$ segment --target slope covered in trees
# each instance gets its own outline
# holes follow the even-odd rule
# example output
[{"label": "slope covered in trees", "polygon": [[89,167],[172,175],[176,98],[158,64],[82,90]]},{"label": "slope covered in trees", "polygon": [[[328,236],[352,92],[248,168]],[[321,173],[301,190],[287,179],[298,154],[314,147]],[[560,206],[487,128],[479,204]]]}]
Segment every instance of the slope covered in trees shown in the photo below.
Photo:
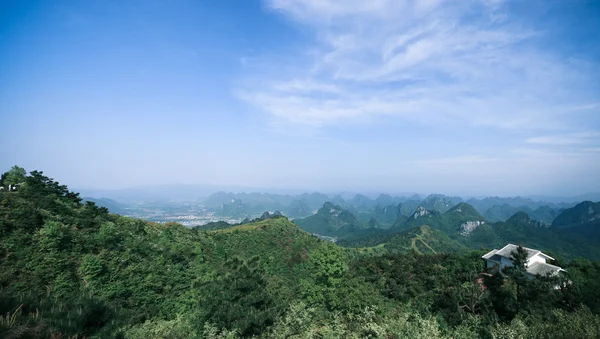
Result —
[{"label": "slope covered in trees", "polygon": [[549,227],[545,223],[532,219],[526,212],[518,212],[503,222],[489,223],[469,204],[462,202],[442,213],[419,206],[410,217],[399,217],[392,228],[384,230],[367,229],[343,237],[339,244],[343,246],[354,247],[384,247],[392,243],[408,231],[415,231],[422,226],[441,231],[436,238],[443,233],[455,243],[461,244],[455,250],[461,246],[465,246],[472,249],[487,248],[500,248],[509,243],[519,243],[532,248],[542,248],[563,257],[572,259],[578,256],[594,260],[600,259],[600,241],[598,237],[600,227],[595,227],[599,219],[594,218],[594,206],[590,203],[582,203],[570,209],[566,209],[563,214],[576,221],[572,227]]},{"label": "slope covered in trees", "polygon": [[419,206],[412,215],[407,218],[400,217],[395,223],[393,228],[399,230],[412,228],[422,225],[426,225],[443,231],[450,235],[454,235],[461,232],[470,232],[484,222],[484,218],[470,205],[466,203],[459,203],[443,212],[427,209],[423,206]]},{"label": "slope covered in trees", "polygon": [[349,211],[327,201],[317,212],[316,214],[303,219],[295,219],[294,222],[301,228],[307,232],[330,236],[342,236],[368,228],[367,223],[361,222]]},{"label": "slope covered in trees", "polygon": [[600,242],[594,238],[585,237],[579,234],[549,227],[542,223],[532,219],[525,212],[519,212],[504,222],[495,223],[490,225],[483,225],[479,227],[462,240],[471,248],[499,248],[510,242],[515,243],[519,243],[531,248],[543,248],[564,257],[571,258],[582,257],[594,260],[600,260]]},{"label": "slope covered in trees", "polygon": [[600,266],[583,259],[562,263],[572,283],[559,289],[547,288],[556,282],[539,279],[524,283],[509,276],[489,279],[481,289],[482,251],[460,251],[442,231],[426,227],[410,230],[396,240],[397,248],[383,248],[382,252],[365,255],[358,249],[344,248],[316,238],[279,215],[231,227],[215,227],[210,230],[190,229],[174,223],[158,224],[114,215],[90,202],[83,203],[77,194],[37,171],[27,174],[17,168],[2,177],[18,184],[18,191],[0,191],[0,338],[227,338],[246,337],[275,338],[469,338],[531,337],[594,338],[600,336],[599,299]]},{"label": "slope covered in trees", "polygon": [[600,202],[584,201],[571,208],[566,209],[560,213],[552,223],[552,227],[563,230],[568,233],[596,237],[600,237]]},{"label": "slope covered in trees", "polygon": [[409,253],[413,252],[421,254],[454,253],[460,252],[466,250],[466,247],[458,242],[449,238],[444,232],[424,225],[418,227],[412,228],[392,235],[386,234],[346,240],[342,240],[338,242],[339,245],[354,248],[361,248],[361,252],[374,253]]}]

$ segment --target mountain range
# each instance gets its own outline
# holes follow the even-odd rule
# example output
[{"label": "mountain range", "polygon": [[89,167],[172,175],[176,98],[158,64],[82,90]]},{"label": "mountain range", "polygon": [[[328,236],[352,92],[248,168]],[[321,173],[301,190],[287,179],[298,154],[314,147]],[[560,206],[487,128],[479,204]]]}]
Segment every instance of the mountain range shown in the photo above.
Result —
[{"label": "mountain range", "polygon": [[[318,192],[306,193],[301,193],[288,190],[262,190],[269,193],[255,193],[260,190],[241,187],[222,187],[227,190],[218,190],[220,186],[202,185],[164,185],[114,190],[100,189],[80,190],[83,196],[94,198],[107,198],[125,205],[137,202],[160,201],[164,202],[175,201],[188,201],[202,203],[205,207],[215,209],[239,199],[250,208],[249,212],[257,213],[253,210],[260,208],[264,210],[283,210],[288,207],[296,200],[306,203],[313,212],[321,207],[323,203],[328,201],[347,209],[368,210],[380,206],[381,208],[392,205],[404,204],[402,210],[404,214],[409,214],[419,205],[429,209],[443,212],[460,202],[465,201],[474,207],[480,214],[485,215],[488,210],[506,205],[521,209],[526,212],[532,212],[522,208],[528,208],[533,211],[546,205],[552,209],[563,209],[585,200],[600,200],[600,193],[591,193],[576,197],[548,197],[542,196],[520,197],[500,197],[464,198],[439,194],[433,194],[423,197],[413,194],[397,196],[384,193],[377,195],[354,194],[350,193],[326,194]],[[494,217],[498,219],[509,218],[504,214]],[[492,212],[490,216],[494,219]]]},{"label": "mountain range", "polygon": [[[440,243],[445,248],[497,248],[509,243],[520,243],[533,248],[544,248],[566,257],[575,257],[600,258],[600,203],[585,201],[571,208],[563,210],[557,217],[552,225],[533,219],[526,212],[518,211],[505,221],[499,222],[491,222],[478,213],[470,204],[462,202],[443,212],[428,209],[422,206],[417,207],[411,215],[405,216],[399,212],[399,208],[390,208],[389,215],[399,215],[391,228],[382,228],[374,216],[370,222],[361,221],[350,212],[336,205],[327,202],[315,215],[293,221],[300,227],[309,232],[331,236],[336,236],[340,239],[338,243],[343,246],[367,248],[413,248],[404,241],[401,246],[393,245],[401,239],[414,239],[417,234],[427,233],[428,244]],[[379,214],[387,210],[378,209]]]}]

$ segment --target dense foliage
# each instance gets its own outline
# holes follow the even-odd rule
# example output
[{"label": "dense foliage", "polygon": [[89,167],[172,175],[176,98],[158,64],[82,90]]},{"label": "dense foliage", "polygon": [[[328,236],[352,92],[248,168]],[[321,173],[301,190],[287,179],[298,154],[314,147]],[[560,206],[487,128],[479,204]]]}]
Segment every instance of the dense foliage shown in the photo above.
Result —
[{"label": "dense foliage", "polygon": [[600,335],[600,265],[583,259],[558,263],[568,270],[561,281],[549,278],[523,279],[519,269],[483,275],[482,251],[470,252],[446,242],[451,240],[441,231],[426,227],[411,230],[396,240],[396,248],[382,246],[378,251],[344,248],[308,234],[282,216],[271,216],[238,226],[215,225],[209,229],[190,229],[174,223],[158,224],[114,215],[90,202],[83,203],[77,194],[37,171],[28,173],[16,167],[2,176],[1,185],[17,184],[17,191],[0,190],[0,338],[235,338],[239,337],[298,338],[595,338]]},{"label": "dense foliage", "polygon": [[298,219],[294,220],[295,223],[307,232],[330,236],[343,236],[368,228],[367,224],[358,220],[351,212],[339,206],[329,202],[326,202],[315,214],[303,219]]}]

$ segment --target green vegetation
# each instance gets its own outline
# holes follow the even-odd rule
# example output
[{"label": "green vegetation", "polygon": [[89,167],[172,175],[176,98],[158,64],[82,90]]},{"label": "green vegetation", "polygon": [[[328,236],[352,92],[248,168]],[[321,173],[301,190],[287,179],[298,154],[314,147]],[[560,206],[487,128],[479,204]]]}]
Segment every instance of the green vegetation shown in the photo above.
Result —
[{"label": "green vegetation", "polygon": [[104,207],[107,208],[110,213],[121,214],[127,213],[126,212],[126,210],[123,205],[111,199],[105,198],[96,199],[94,198],[85,197],[81,199],[84,201],[89,201],[100,207]]},{"label": "green vegetation", "polygon": [[401,204],[396,205],[392,204],[393,205],[387,205],[383,206],[378,204],[375,207],[372,213],[371,212],[371,217],[381,224],[392,226],[396,220],[402,217],[407,217],[402,214],[401,209]]},{"label": "green vegetation", "polygon": [[[567,271],[564,284],[550,278],[522,279],[519,269],[483,276],[482,251],[470,251],[442,230],[422,225],[390,236],[388,240],[368,248],[345,248],[310,235],[283,217],[270,214],[241,225],[213,224],[206,228],[189,229],[175,223],[159,224],[109,214],[107,209],[82,200],[78,195],[37,171],[29,173],[14,168],[2,177],[2,183],[19,184],[17,191],[0,191],[0,337],[5,338],[333,338],[596,338],[600,333],[600,264],[583,259],[559,262]],[[326,204],[321,214],[335,210],[338,229],[364,227],[335,206]],[[465,218],[476,216],[462,204],[458,213],[455,207],[440,215],[454,227]]]},{"label": "green vegetation", "polygon": [[424,225],[431,229],[443,231],[436,233],[437,242],[446,244],[451,240],[453,245],[443,247],[456,251],[465,247],[473,249],[488,248],[500,248],[509,243],[518,243],[531,248],[542,248],[564,258],[571,259],[581,257],[593,260],[600,260],[600,240],[598,236],[600,227],[596,227],[599,219],[595,219],[595,206],[585,202],[564,211],[560,214],[576,218],[577,223],[571,227],[549,227],[544,223],[532,219],[525,212],[518,212],[512,216],[505,222],[488,223],[470,204],[460,203],[443,213],[418,207],[410,217],[406,218],[400,217],[391,229],[385,230],[367,229],[349,234],[341,234],[339,245],[348,247],[363,248],[371,248],[367,252],[373,252],[377,248],[386,248],[391,247],[404,248],[398,252],[404,252],[412,247],[405,245],[411,242],[401,241],[401,246],[392,245],[397,242]]},{"label": "green vegetation", "polygon": [[464,223],[471,222],[484,221],[483,217],[471,206],[466,203],[460,203],[448,209],[443,213],[436,210],[431,210],[424,208],[426,207],[419,206],[411,216],[406,219],[400,218],[396,221],[393,227],[394,229],[399,230],[408,229],[422,225],[427,225],[434,228],[442,230],[450,235],[454,235],[465,230],[461,227]]},{"label": "green vegetation", "polygon": [[519,212],[524,212],[534,219],[542,222],[545,224],[550,225],[562,210],[558,208],[552,208],[548,206],[543,206],[533,209],[528,206],[521,206],[517,207],[507,204],[495,205],[493,206],[485,212],[484,217],[488,220],[493,222],[506,221],[515,214]]},{"label": "green vegetation", "polygon": [[453,253],[462,251],[467,249],[462,244],[449,238],[444,232],[437,230],[425,225],[417,227],[391,235],[386,234],[349,240],[341,240],[338,244],[342,246],[360,248],[360,252],[393,253],[409,253],[413,252],[421,254]]},{"label": "green vegetation", "polygon": [[294,221],[299,227],[308,232],[329,236],[340,236],[359,231],[369,227],[366,223],[360,221],[350,212],[337,205],[335,205],[327,201],[317,212],[316,214],[303,219],[295,219]]},{"label": "green vegetation", "polygon": [[430,210],[434,210],[443,213],[447,211],[454,206],[463,201],[460,197],[450,197],[439,194],[432,194],[425,198],[421,204],[424,208]]},{"label": "green vegetation", "polygon": [[586,236],[600,237],[600,202],[584,201],[571,208],[565,210],[556,217],[552,224],[552,227],[562,229],[570,233],[582,234]]},{"label": "green vegetation", "polygon": [[571,259],[578,257],[582,257],[594,260],[600,260],[600,242],[595,238],[591,238],[585,237],[580,234],[550,227],[546,227],[537,221],[531,219],[528,215],[523,212],[519,212],[505,222],[495,223],[491,225],[481,225],[466,237],[461,240],[470,248],[500,248],[509,243],[519,243],[527,247],[544,249],[552,252],[560,256]]}]

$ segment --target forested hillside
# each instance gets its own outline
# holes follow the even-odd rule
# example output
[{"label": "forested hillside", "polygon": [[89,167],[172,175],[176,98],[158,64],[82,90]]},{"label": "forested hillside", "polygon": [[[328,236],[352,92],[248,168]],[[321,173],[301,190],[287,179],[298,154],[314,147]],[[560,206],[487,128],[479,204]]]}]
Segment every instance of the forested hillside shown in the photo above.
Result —
[{"label": "forested hillside", "polygon": [[551,226],[554,228],[561,229],[570,234],[582,234],[586,236],[596,238],[600,237],[600,202],[584,201],[571,208],[565,210],[555,218]]},{"label": "forested hillside", "polygon": [[346,236],[352,233],[357,232],[368,227],[366,223],[360,221],[349,211],[339,206],[329,202],[326,202],[315,214],[306,218],[293,220],[295,223],[307,232],[330,236]]},{"label": "forested hillside", "polygon": [[90,202],[83,202],[79,196],[37,170],[30,173],[15,167],[1,178],[0,186],[17,185],[17,190],[0,190],[0,338],[229,338],[244,337],[277,338],[593,338],[600,336],[600,264],[581,259],[559,262],[567,271],[560,281],[548,278],[522,279],[518,273],[483,275],[482,251],[468,251],[441,231],[426,226],[408,230],[377,251],[341,247],[314,237],[279,215],[231,227],[216,226],[209,230],[186,228],[175,223],[159,224],[114,215]]},{"label": "forested hillside", "polygon": [[368,237],[338,241],[338,245],[353,248],[359,248],[361,253],[409,253],[414,252],[420,254],[457,253],[466,250],[465,246],[449,238],[444,232],[425,225],[421,225],[398,233],[392,234],[373,235]]}]

